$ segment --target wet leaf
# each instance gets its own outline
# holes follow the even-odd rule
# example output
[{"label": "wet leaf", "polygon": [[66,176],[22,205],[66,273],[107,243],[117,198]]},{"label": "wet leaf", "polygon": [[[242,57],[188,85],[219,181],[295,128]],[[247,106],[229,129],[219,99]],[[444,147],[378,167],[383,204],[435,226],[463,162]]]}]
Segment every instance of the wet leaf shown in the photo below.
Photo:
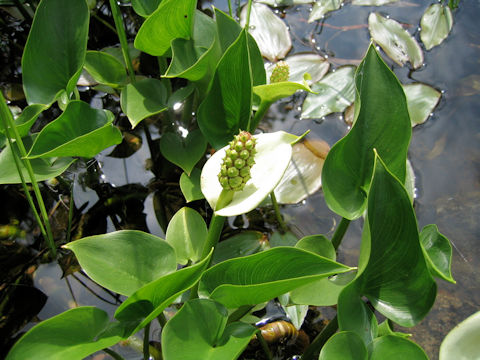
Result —
[{"label": "wet leaf", "polygon": [[438,4],[432,4],[425,12],[422,17],[420,24],[421,28],[420,37],[426,48],[428,50],[442,43],[447,37],[453,26],[453,17],[450,8],[437,3]]},{"label": "wet leaf", "polygon": [[132,0],[131,3],[134,10],[138,15],[145,17],[147,17],[153,13],[158,7],[161,1],[162,0]]},{"label": "wet leaf", "polygon": [[73,91],[82,68],[86,52],[89,21],[89,12],[85,0],[71,0],[66,7],[63,0],[44,0],[38,6],[24,51],[22,59],[22,74],[24,89],[28,103],[49,104],[55,101],[59,94],[64,90],[69,94]]},{"label": "wet leaf", "polygon": [[95,80],[99,83],[114,87],[125,85],[127,81],[127,74],[124,65],[113,56],[105,52],[99,51],[87,51],[84,67],[93,78]]},{"label": "wet leaf", "polygon": [[379,337],[373,340],[369,347],[369,351],[371,354],[369,358],[371,360],[382,360],[386,359],[397,360],[402,360],[407,358],[413,360],[428,360],[427,356],[422,348],[413,342],[402,337],[391,335]]},{"label": "wet leaf", "polygon": [[[246,184],[243,190],[235,192],[234,196],[231,203],[216,212],[217,215],[226,216],[234,216],[249,212],[258,206],[273,190],[280,181],[290,161],[292,150],[291,143],[297,139],[296,136],[281,131],[273,133],[255,135],[257,153],[255,156],[255,163],[251,169],[251,178]],[[215,153],[206,163],[203,168],[201,178],[201,185],[202,191],[213,210],[223,189],[219,182],[218,178],[227,146]]]},{"label": "wet leaf", "polygon": [[85,158],[93,157],[106,148],[113,145],[118,144],[122,141],[122,136],[120,130],[112,124],[114,118],[112,113],[107,110],[100,110],[91,108],[87,103],[80,101],[70,101],[67,106],[63,114],[56,119],[45,126],[38,134],[27,156],[30,159],[42,157],[63,157],[68,156],[87,157]]},{"label": "wet leaf", "polygon": [[283,234],[279,232],[274,232],[271,237],[270,240],[270,246],[272,247],[285,246],[295,246],[298,240],[298,239],[293,233],[289,232],[287,232]]},{"label": "wet leaf", "polygon": [[473,359],[478,356],[478,339],[480,332],[480,311],[479,311],[464,320],[449,332],[442,342],[440,349],[439,360],[461,359]]},{"label": "wet leaf", "polygon": [[63,246],[74,252],[80,264],[89,277],[102,286],[115,292],[129,296],[143,286],[158,278],[176,270],[176,264],[175,251],[167,242],[160,238],[150,234],[134,230],[124,230],[106,234],[87,237],[70,243]]},{"label": "wet leaf", "polygon": [[218,149],[226,145],[240,129],[246,130],[250,119],[252,98],[252,84],[251,71],[247,41],[247,35],[246,31],[242,31],[235,42],[232,44],[224,54],[218,65],[213,78],[210,84],[208,92],[205,99],[200,105],[198,109],[198,123],[202,132],[212,146],[216,149]]},{"label": "wet leaf", "polygon": [[357,89],[359,96],[355,103],[357,117],[354,125],[348,134],[334,145],[326,158],[322,172],[322,185],[327,205],[334,211],[344,217],[352,219],[359,217],[363,214],[366,206],[366,197],[370,183],[373,169],[373,147],[383,157],[389,168],[403,183],[406,175],[406,157],[412,130],[403,89],[394,74],[382,60],[372,44],[364,59],[358,68],[355,79]]},{"label": "wet leaf", "polygon": [[[305,82],[304,75],[309,74],[311,78],[307,83],[314,83],[320,81],[327,72],[330,66],[329,62],[323,57],[319,55],[311,53],[303,53],[289,56],[283,60],[289,65],[289,81],[296,82],[303,84]],[[266,67],[267,77],[269,79],[272,72],[276,65],[275,63],[271,63]]]},{"label": "wet leaf", "polygon": [[352,0],[352,5],[372,6],[379,6],[395,2],[399,1],[397,0]]},{"label": "wet leaf", "polygon": [[190,39],[193,29],[193,19],[197,0],[163,0],[158,7],[145,21],[140,28],[136,36],[134,44],[136,48],[149,54],[155,56],[161,56],[170,49],[171,41],[179,38],[186,39]]},{"label": "wet leaf", "polygon": [[377,13],[370,13],[368,20],[370,34],[374,42],[381,46],[382,48],[389,57],[398,64],[402,66],[407,62],[410,62],[413,69],[417,69],[423,65],[424,57],[423,52],[417,41],[404,29],[400,23],[392,19],[386,18]]},{"label": "wet leaf", "polygon": [[186,302],[173,318],[168,321],[162,333],[162,352],[165,360],[179,359],[192,360],[203,359],[207,360],[226,359],[236,359],[248,344],[257,329],[251,325],[239,322],[227,324],[228,312],[224,306],[212,300],[206,299],[195,299]]},{"label": "wet leaf", "polygon": [[265,237],[261,232],[255,231],[246,231],[219,242],[215,248],[212,260],[212,264],[216,264],[229,259],[250,255],[260,251],[269,244]]},{"label": "wet leaf", "polygon": [[368,355],[367,350],[365,345],[361,338],[356,333],[349,331],[341,331],[341,332],[334,334],[325,344],[322,348],[318,359],[321,360],[335,359],[350,360],[368,360]]},{"label": "wet leaf", "polygon": [[329,73],[319,82],[312,85],[311,88],[315,93],[308,94],[302,106],[302,112],[301,117],[309,119],[314,118],[320,118],[331,113],[344,111],[355,99],[355,85],[354,81],[355,67],[351,66],[346,66],[338,69],[334,72]]},{"label": "wet leaf", "polygon": [[451,269],[452,251],[452,247],[449,240],[439,232],[436,225],[432,224],[433,225],[428,225],[423,228],[420,234],[420,243],[426,254],[427,261],[432,271],[432,275],[443,279],[452,283],[456,283],[452,276]]},{"label": "wet leaf", "polygon": [[120,103],[122,110],[127,116],[133,128],[135,128],[143,119],[167,110],[167,92],[164,86],[160,80],[152,78],[148,78],[140,80],[133,84],[129,84],[122,90],[121,95]]},{"label": "wet leaf", "polygon": [[[319,140],[305,140],[305,143],[298,143],[293,146],[291,161],[281,181],[274,190],[277,201],[283,204],[294,204],[298,203],[317,191],[321,186],[321,176],[323,165],[330,146],[323,141]],[[312,146],[314,151],[318,150],[323,152],[323,156],[319,156],[319,152],[316,153],[311,150]]]},{"label": "wet leaf", "polygon": [[16,343],[7,356],[8,360],[18,360],[39,358],[47,360],[60,360],[65,359],[80,360],[91,354],[104,348],[110,347],[118,342],[122,339],[122,335],[120,331],[112,331],[104,333],[108,328],[110,324],[108,314],[103,310],[93,307],[78,307],[43,321],[31,329]]},{"label": "wet leaf", "polygon": [[344,2],[341,0],[316,0],[313,5],[313,7],[308,20],[309,23],[319,19],[322,19],[328,12],[333,11],[339,9],[341,5]]},{"label": "wet leaf", "polygon": [[168,225],[166,233],[166,242],[170,244],[175,250],[177,263],[184,265],[186,265],[188,261],[196,262],[200,260],[202,251],[205,243],[208,231],[205,222],[200,214],[191,208],[183,207],[173,216]]},{"label": "wet leaf", "polygon": [[[257,43],[261,53],[264,57],[273,62],[284,58],[292,47],[289,31],[285,23],[272,12],[267,5],[253,2],[251,10],[249,27],[248,31],[253,36]],[[246,25],[247,6],[244,6],[240,15],[240,23],[242,27]]]},{"label": "wet leaf", "polygon": [[189,177],[185,172],[181,175],[179,184],[182,192],[187,202],[187,203],[192,201],[199,200],[204,198],[202,191],[201,192],[200,179],[201,171],[194,167]]},{"label": "wet leaf", "polygon": [[[334,274],[348,272],[350,268],[309,252],[291,247],[278,247],[255,254],[225,261],[214,266],[204,273],[199,286],[199,294],[218,301],[228,308],[234,308],[244,305],[256,304],[270,300],[295,288]],[[301,268],[297,264],[302,264]]]},{"label": "wet leaf", "polygon": [[441,93],[435,89],[425,84],[419,83],[413,83],[415,84],[402,85],[407,99],[407,104],[412,125],[413,126],[420,124],[426,121],[440,100]]},{"label": "wet leaf", "polygon": [[185,138],[178,134],[177,133],[169,132],[163,134],[160,140],[160,150],[162,154],[166,159],[180,167],[189,175],[197,162],[204,156],[207,147],[207,143],[201,131],[197,129],[189,132]]}]

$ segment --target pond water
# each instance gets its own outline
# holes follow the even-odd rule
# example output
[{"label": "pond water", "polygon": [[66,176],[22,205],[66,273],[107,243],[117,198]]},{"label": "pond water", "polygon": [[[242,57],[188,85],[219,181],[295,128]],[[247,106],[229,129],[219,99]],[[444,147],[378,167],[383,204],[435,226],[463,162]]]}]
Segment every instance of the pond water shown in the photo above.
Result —
[{"label": "pond water", "polygon": [[[423,82],[442,91],[442,100],[425,123],[414,128],[409,154],[416,178],[415,208],[420,228],[434,222],[453,245],[452,273],[457,282],[455,285],[439,280],[438,296],[433,309],[421,323],[413,328],[400,330],[414,334],[412,339],[423,347],[431,359],[437,359],[439,346],[445,335],[458,323],[480,309],[480,247],[478,243],[480,235],[480,59],[480,28],[477,23],[480,12],[480,1],[462,1],[455,12],[453,30],[443,44],[425,52],[425,65],[416,71],[397,65],[384,56],[402,83]],[[163,163],[159,177],[145,170],[150,156],[148,141],[158,139],[160,130],[151,125],[149,135],[140,130],[135,133],[143,146],[128,158],[113,158],[109,156],[111,148],[99,155],[96,162],[79,163],[70,176],[75,178],[74,195],[75,205],[92,219],[98,217],[98,221],[89,221],[84,233],[94,233],[97,229],[113,231],[118,225],[146,230],[158,236],[165,236],[157,217],[168,219],[182,204],[179,188],[169,183],[169,179],[179,175],[173,166]],[[410,29],[417,29],[422,13],[431,3],[420,0],[402,0],[394,4],[378,8],[353,6],[347,2],[340,10],[331,13],[321,21],[307,23],[311,5],[300,5],[281,9],[279,13],[290,28],[293,46],[290,53],[309,52],[327,55],[332,67],[359,63],[370,43],[367,21],[369,13],[378,10],[404,24]],[[96,285],[78,273],[62,278],[62,270],[55,262],[39,265],[33,275],[33,285],[48,296],[42,310],[36,315],[42,320],[79,304],[100,306],[112,315],[120,299]],[[260,128],[270,131],[283,130],[298,134],[311,129],[310,137],[326,140],[331,146],[350,129],[339,112],[321,119],[301,120],[299,108],[303,100],[303,94],[274,104]],[[323,234],[331,236],[339,219],[326,207],[321,190],[300,204],[285,206],[281,209],[287,223],[296,235]],[[339,261],[355,267],[362,225],[360,219],[352,223],[339,250]],[[227,1],[204,1],[201,6],[206,9],[212,5],[228,12]],[[170,199],[172,205],[158,213],[158,198]],[[206,209],[199,201],[192,205],[205,214]],[[97,204],[105,205],[108,199],[114,199],[107,210]],[[236,224],[237,219],[231,219],[230,224]],[[26,244],[33,240],[27,236]]]}]

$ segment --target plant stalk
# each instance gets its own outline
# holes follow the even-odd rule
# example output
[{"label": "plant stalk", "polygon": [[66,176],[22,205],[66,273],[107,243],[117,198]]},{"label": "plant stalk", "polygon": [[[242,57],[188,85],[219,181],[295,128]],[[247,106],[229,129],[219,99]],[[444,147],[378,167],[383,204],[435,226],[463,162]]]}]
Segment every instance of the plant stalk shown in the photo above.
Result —
[{"label": "plant stalk", "polygon": [[333,236],[331,242],[334,247],[336,251],[340,245],[343,238],[346,232],[351,221],[351,220],[344,218],[343,217],[335,232]]},{"label": "plant stalk", "polygon": [[256,336],[268,360],[273,360],[273,357],[271,352],[266,341],[262,335],[261,332],[260,328],[259,330],[256,331]]},{"label": "plant stalk", "polygon": [[252,4],[252,0],[248,0],[247,16],[246,21],[245,27],[247,30],[247,32],[249,28],[250,18]]},{"label": "plant stalk", "polygon": [[145,360],[149,360],[150,356],[149,347],[150,327],[151,323],[150,322],[145,326],[144,330],[143,349],[143,359]]},{"label": "plant stalk", "polygon": [[115,25],[121,46],[123,57],[128,70],[129,76],[132,83],[135,83],[136,79],[135,78],[135,74],[132,63],[130,57],[126,35],[124,25],[123,18],[121,14],[120,9],[116,0],[109,0],[113,18],[115,23]]},{"label": "plant stalk", "polygon": [[301,360],[313,360],[317,358],[320,351],[323,346],[330,337],[337,331],[338,327],[338,323],[337,316],[335,316],[319,334],[315,338],[312,342],[307,348],[304,353],[301,357]]},{"label": "plant stalk", "polygon": [[263,118],[268,110],[271,104],[271,102],[261,101],[261,102],[256,112],[252,121],[249,120],[248,129],[249,132],[253,133],[253,132],[257,127],[259,123]]},{"label": "plant stalk", "polygon": [[281,213],[280,212],[279,206],[273,191],[270,194],[271,199],[275,213],[277,220],[281,228],[284,233],[288,232],[288,228],[284,221]]},{"label": "plant stalk", "polygon": [[118,360],[125,360],[121,355],[114,351],[108,348],[106,348],[102,350],[113,358],[113,359]]}]

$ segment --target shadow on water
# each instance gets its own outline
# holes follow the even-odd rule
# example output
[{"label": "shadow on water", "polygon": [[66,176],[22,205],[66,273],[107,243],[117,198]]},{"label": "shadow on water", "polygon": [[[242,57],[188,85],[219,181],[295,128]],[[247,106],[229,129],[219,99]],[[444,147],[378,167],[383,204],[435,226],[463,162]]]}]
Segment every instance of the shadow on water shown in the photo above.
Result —
[{"label": "shadow on water", "polygon": [[[416,176],[417,197],[415,207],[420,228],[434,222],[454,245],[452,270],[456,285],[440,281],[437,300],[430,314],[415,328],[401,330],[413,334],[413,339],[423,347],[432,360],[438,358],[439,345],[446,334],[458,323],[479,309],[480,303],[480,248],[477,243],[480,233],[480,113],[480,28],[478,24],[480,5],[477,1],[462,1],[455,14],[452,33],[443,44],[425,53],[425,66],[416,71],[400,67],[384,57],[402,83],[423,82],[444,92],[441,101],[427,122],[414,128],[409,154]],[[112,149],[105,150],[95,161],[79,163],[67,176],[74,182],[75,213],[73,226],[74,236],[78,237],[127,228],[146,230],[162,237],[169,219],[185,203],[178,186],[179,170],[157,155],[151,157],[150,152],[157,145],[162,128],[150,125],[148,135],[143,131],[130,132],[130,140],[138,147],[130,154],[124,149],[111,156]],[[36,320],[45,319],[77,305],[94,305],[104,309],[111,315],[121,298],[95,285],[79,271],[73,258],[64,253],[60,265],[49,263],[43,258],[42,247],[32,219],[24,217],[29,208],[17,187],[5,186],[0,189],[2,202],[0,224],[11,227],[9,236],[0,242],[0,312],[0,340],[29,329]],[[283,16],[292,32],[293,46],[291,53],[309,51],[328,56],[332,66],[358,64],[370,42],[367,24],[368,13],[378,9],[370,7],[355,7],[348,4],[319,22],[308,24],[309,5],[285,8]],[[284,130],[299,134],[310,128],[310,136],[323,139],[331,145],[347,133],[348,128],[339,113],[315,120],[299,120],[302,96],[295,95],[291,99],[276,103],[267,115],[267,121],[259,126],[267,130]],[[284,206],[282,210],[286,221],[297,236],[321,233],[330,236],[340,219],[327,208],[321,190],[299,205]],[[402,1],[395,5],[381,7],[382,12],[413,28],[418,26],[421,15],[431,3],[418,0]],[[357,219],[350,227],[339,251],[339,261],[356,266],[362,221]],[[19,69],[2,67],[1,83],[20,83]],[[59,183],[48,190],[51,209],[61,194],[70,194]],[[20,63],[12,42],[2,46],[13,48],[3,54],[2,63]],[[249,219],[250,225],[257,229],[272,229],[267,216],[259,214],[264,223]],[[27,27],[15,24],[19,44],[24,44]],[[213,5],[227,11],[226,1],[203,1],[203,8]],[[60,224],[69,200],[67,195],[64,203],[57,207]],[[208,213],[204,203],[194,201],[193,206],[204,215]],[[58,224],[57,234],[60,239],[66,230]],[[1,348],[11,346],[12,340],[8,343],[0,343]],[[234,231],[234,225],[243,218],[230,221]],[[115,41],[110,38],[97,41]],[[2,24],[4,33],[9,29]]]}]

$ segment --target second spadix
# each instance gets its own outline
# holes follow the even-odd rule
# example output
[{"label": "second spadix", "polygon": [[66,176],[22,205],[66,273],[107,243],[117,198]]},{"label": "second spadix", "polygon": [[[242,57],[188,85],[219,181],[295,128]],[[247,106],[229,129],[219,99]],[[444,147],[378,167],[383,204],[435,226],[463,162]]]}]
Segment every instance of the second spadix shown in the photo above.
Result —
[{"label": "second spadix", "polygon": [[218,176],[221,172],[226,152],[231,146],[227,146],[217,151],[206,163],[203,168],[201,176],[201,189],[206,199],[212,208],[216,209],[215,214],[221,216],[234,216],[249,212],[258,206],[274,189],[280,181],[290,161],[292,154],[292,143],[298,140],[297,136],[281,131],[279,132],[255,135],[254,136],[256,152],[254,156],[255,163],[250,170],[250,178],[244,185],[242,190],[234,192],[232,199],[226,206],[216,210],[217,203],[224,189],[220,183]]}]

